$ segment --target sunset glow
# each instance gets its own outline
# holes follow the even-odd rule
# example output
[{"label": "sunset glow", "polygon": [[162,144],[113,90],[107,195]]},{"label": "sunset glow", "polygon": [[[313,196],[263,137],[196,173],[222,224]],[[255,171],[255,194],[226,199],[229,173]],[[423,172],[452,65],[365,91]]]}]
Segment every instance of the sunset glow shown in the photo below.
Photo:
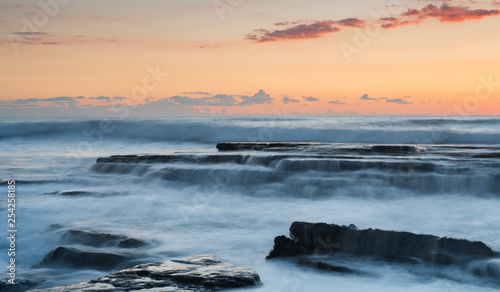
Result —
[{"label": "sunset glow", "polygon": [[6,0],[1,3],[0,22],[1,40],[0,116],[139,116],[290,115],[500,115],[500,1],[374,1],[368,0],[344,1],[295,1],[225,1],[174,0],[116,1],[43,0],[39,2]]}]

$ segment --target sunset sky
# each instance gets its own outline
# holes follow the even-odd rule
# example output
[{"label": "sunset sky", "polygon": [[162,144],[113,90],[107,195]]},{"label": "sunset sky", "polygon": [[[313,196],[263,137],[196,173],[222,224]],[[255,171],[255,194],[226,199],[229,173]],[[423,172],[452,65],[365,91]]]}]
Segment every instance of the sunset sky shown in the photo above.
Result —
[{"label": "sunset sky", "polygon": [[63,117],[134,116],[280,115],[500,115],[500,1],[362,0],[103,0],[0,0],[0,117],[58,116]]}]

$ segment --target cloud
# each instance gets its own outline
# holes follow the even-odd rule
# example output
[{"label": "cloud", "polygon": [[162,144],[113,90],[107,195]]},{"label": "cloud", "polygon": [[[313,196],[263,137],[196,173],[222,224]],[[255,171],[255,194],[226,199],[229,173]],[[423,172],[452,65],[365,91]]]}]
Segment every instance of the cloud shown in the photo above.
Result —
[{"label": "cloud", "polygon": [[183,92],[180,94],[193,95],[208,95],[212,94],[209,92],[197,91],[195,92]]},{"label": "cloud", "polygon": [[401,98],[397,98],[393,99],[387,99],[386,102],[391,103],[404,104],[402,105],[407,104],[412,104],[412,102],[410,102],[406,101]]},{"label": "cloud", "polygon": [[128,98],[126,97],[118,97],[116,96],[112,98],[115,100],[125,100]]},{"label": "cloud", "polygon": [[283,104],[295,103],[299,103],[300,101],[301,100],[297,99],[290,98],[286,96],[284,98],[283,96],[282,102],[283,100]]},{"label": "cloud", "polygon": [[243,101],[239,104],[242,105],[263,104],[265,104],[272,103],[270,102],[274,99],[272,98],[271,98],[269,94],[266,94],[263,90],[259,90],[259,92],[250,97],[248,96],[240,96],[240,99]]},{"label": "cloud", "polygon": [[366,21],[365,20],[361,20],[357,18],[347,18],[339,21],[337,21],[337,24],[344,26],[353,27],[364,27],[366,23]]},{"label": "cloud", "polygon": [[47,98],[43,99],[37,98],[23,99],[9,100],[5,101],[5,104],[15,105],[34,104],[42,102],[53,102],[51,103],[58,102],[65,102],[70,103],[75,102],[75,99],[72,97],[61,96],[59,97]]},{"label": "cloud", "polygon": [[467,7],[461,7],[451,6],[445,3],[440,7],[438,7],[432,4],[430,4],[419,11],[418,10],[414,11],[403,13],[403,16],[407,16],[407,13],[409,13],[413,16],[417,16],[421,19],[430,18],[438,18],[442,22],[461,22],[472,19],[480,19],[484,17],[496,15],[500,14],[500,10],[493,10],[479,9],[471,10]]},{"label": "cloud", "polygon": [[186,96],[175,96],[164,98],[154,101],[147,99],[147,106],[174,106],[178,105],[199,106],[247,106],[257,104],[266,104],[270,103],[273,99],[270,95],[265,93],[263,90],[258,90],[260,91],[252,96],[248,96],[242,95],[243,96],[221,94],[210,96],[197,98],[193,98]]},{"label": "cloud", "polygon": [[376,98],[372,98],[367,95],[369,94],[364,94],[364,95],[359,98],[359,99],[369,101],[377,100]]},{"label": "cloud", "polygon": [[339,100],[335,100],[328,102],[331,104],[344,105],[345,103]]},{"label": "cloud", "polygon": [[254,34],[246,34],[245,39],[254,41],[260,43],[284,40],[307,39],[318,38],[326,34],[340,31],[340,29],[334,25],[337,23],[334,21],[326,20],[328,21],[317,21],[311,24],[299,24],[283,30],[279,30],[269,31],[264,29],[260,29],[254,30]]},{"label": "cloud", "polygon": [[[496,9],[473,9],[463,6],[451,6],[445,2],[439,7],[433,4],[429,4],[421,9],[409,9],[401,14],[393,17],[384,17],[374,21],[355,18],[346,18],[338,21],[330,20],[315,21],[311,23],[307,24],[302,21],[284,22],[274,23],[278,26],[289,26],[288,28],[270,31],[265,29],[255,29],[252,33],[245,35],[245,39],[260,43],[286,40],[309,39],[322,37],[330,33],[342,31],[338,26],[345,27],[352,27],[365,28],[370,26],[377,25],[385,29],[395,28],[401,26],[413,24],[419,24],[428,19],[436,19],[442,22],[461,22],[476,19],[480,19],[490,16],[500,15],[500,11]],[[500,3],[493,1],[490,6],[499,6]]]},{"label": "cloud", "polygon": [[106,102],[111,102],[111,101],[110,97],[106,96],[100,96],[96,97],[88,97],[88,99],[94,100],[98,100]]},{"label": "cloud", "polygon": [[315,102],[319,100],[318,98],[310,96],[308,97],[304,96],[303,99],[306,101]]}]

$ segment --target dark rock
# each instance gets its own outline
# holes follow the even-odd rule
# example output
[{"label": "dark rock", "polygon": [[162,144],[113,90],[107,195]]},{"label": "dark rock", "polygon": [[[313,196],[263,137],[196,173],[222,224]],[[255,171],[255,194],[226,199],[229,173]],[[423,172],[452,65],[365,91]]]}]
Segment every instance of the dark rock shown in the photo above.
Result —
[{"label": "dark rock", "polygon": [[372,145],[374,146],[370,146],[370,148],[373,152],[382,153],[396,153],[400,152],[409,153],[418,153],[425,152],[425,148],[417,146],[411,145]]},{"label": "dark rock", "polygon": [[244,151],[248,150],[261,151],[282,151],[305,150],[313,150],[321,152],[325,152],[326,150],[349,151],[368,153],[374,152],[377,153],[385,153],[389,154],[392,153],[396,154],[407,153],[418,153],[425,152],[425,148],[412,145],[371,145],[360,147],[353,146],[349,147],[339,147],[339,144],[333,143],[303,143],[281,142],[266,143],[264,142],[222,142],[217,144],[216,148],[220,151]]},{"label": "dark rock", "polygon": [[46,192],[43,194],[51,195],[70,196],[91,196],[99,194],[95,192],[84,191],[74,190],[69,190],[67,191],[58,191]]},{"label": "dark rock", "polygon": [[38,283],[27,280],[23,280],[17,279],[13,282],[16,284],[7,283],[9,282],[0,281],[0,291],[5,292],[23,292],[37,285]]},{"label": "dark rock", "polygon": [[338,273],[353,274],[358,273],[358,272],[352,269],[343,266],[339,266],[328,263],[317,259],[311,258],[304,258],[299,261],[299,265],[310,268],[322,271]]},{"label": "dark rock", "polygon": [[300,143],[278,142],[269,143],[261,142],[252,142],[248,143],[244,142],[221,142],[216,145],[216,148],[220,151],[235,151],[254,150],[261,151],[273,148],[296,148],[300,146],[312,146],[325,145],[322,143]]},{"label": "dark rock", "polygon": [[422,235],[406,232],[387,231],[375,229],[357,230],[359,229],[332,224],[318,223],[294,222],[290,228],[290,236],[300,247],[304,248],[306,252],[313,253],[334,253],[339,252],[357,255],[366,255],[375,256],[390,260],[400,257],[413,257],[423,259],[429,258],[429,254],[439,255],[433,258],[436,263],[442,261],[446,262],[452,258],[462,257],[469,258],[479,258],[490,257],[494,255],[493,251],[482,242],[473,242],[460,239],[445,238],[429,235]]},{"label": "dark rock", "polygon": [[294,241],[290,239],[283,235],[279,236],[274,239],[274,245],[272,249],[266,259],[270,259],[278,257],[286,257],[295,256],[299,255],[304,254],[305,250],[297,245]]},{"label": "dark rock", "polygon": [[135,248],[144,246],[148,244],[148,243],[142,240],[134,238],[124,238],[126,239],[121,239],[118,244],[118,247],[123,248]]},{"label": "dark rock", "polygon": [[455,263],[456,259],[450,256],[443,254],[439,253],[429,252],[424,256],[423,260],[429,263],[441,265],[451,265]]},{"label": "dark rock", "polygon": [[96,232],[92,231],[72,229],[63,234],[63,240],[69,243],[76,243],[78,244],[96,247],[104,247],[102,246],[111,247],[132,248],[144,246],[148,244],[148,243],[142,240],[119,235],[115,235],[107,233]]},{"label": "dark rock", "polygon": [[485,153],[472,155],[473,158],[483,158],[487,159],[496,158],[500,158],[500,153],[498,152],[494,152],[490,153]]},{"label": "dark rock", "polygon": [[236,266],[220,260],[213,255],[200,255],[182,259],[138,265],[128,269],[123,270],[89,282],[46,289],[34,290],[31,292],[60,292],[83,291],[140,291],[144,290],[151,291],[206,292],[226,289],[247,287],[254,286],[261,284],[259,275],[250,269]]},{"label": "dark rock", "polygon": [[65,247],[58,247],[47,254],[40,263],[34,266],[36,268],[50,266],[55,266],[77,268],[85,268],[101,270],[107,270],[115,268],[119,265],[128,261],[131,260],[131,257],[124,255],[113,253],[97,251],[83,251],[75,248]]},{"label": "dark rock", "polygon": [[63,228],[64,226],[64,225],[57,223],[56,223],[49,225],[48,229],[49,228],[51,230],[58,230]]}]

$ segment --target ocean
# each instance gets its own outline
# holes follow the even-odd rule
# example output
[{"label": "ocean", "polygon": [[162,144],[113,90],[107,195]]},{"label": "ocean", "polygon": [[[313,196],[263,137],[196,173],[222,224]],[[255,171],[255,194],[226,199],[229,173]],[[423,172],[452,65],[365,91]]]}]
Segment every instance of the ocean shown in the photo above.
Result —
[{"label": "ocean", "polygon": [[[33,268],[47,253],[59,246],[73,245],[63,241],[63,233],[70,229],[89,230],[138,238],[149,243],[147,247],[125,250],[118,247],[103,247],[106,251],[130,253],[139,262],[150,262],[208,253],[234,264],[255,269],[264,284],[249,291],[376,291],[496,291],[500,285],[494,279],[451,267],[410,266],[361,258],[350,259],[347,264],[366,273],[361,276],[323,273],[300,267],[286,260],[265,261],[275,236],[288,234],[288,229],[293,221],[322,222],[344,225],[355,224],[359,229],[374,228],[446,236],[484,242],[495,251],[500,250],[500,117],[476,117],[299,117],[120,119],[0,119],[1,195],[0,218],[4,218],[3,229],[7,230],[7,202],[8,180],[16,180],[16,277],[39,282],[39,288],[89,281],[111,272],[99,270],[52,267]],[[256,151],[252,150],[219,152],[216,147],[217,142],[306,142],[333,143],[312,149],[277,149],[273,151]],[[163,163],[96,163],[96,159],[115,155],[164,155]],[[380,145],[415,145],[425,148],[425,152],[407,153],[369,152],[369,146]],[[2,265],[2,278],[6,278],[9,243],[4,230],[0,246]]]}]

